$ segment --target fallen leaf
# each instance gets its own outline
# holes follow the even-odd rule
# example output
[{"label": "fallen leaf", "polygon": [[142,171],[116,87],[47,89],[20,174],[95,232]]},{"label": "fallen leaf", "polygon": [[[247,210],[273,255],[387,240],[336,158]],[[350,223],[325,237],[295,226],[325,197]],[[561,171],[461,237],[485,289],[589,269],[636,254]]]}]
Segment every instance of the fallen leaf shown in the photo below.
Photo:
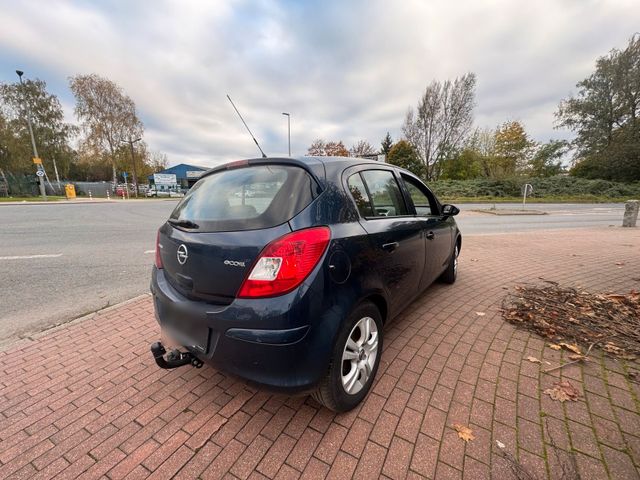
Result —
[{"label": "fallen leaf", "polygon": [[617,294],[609,294],[605,296],[607,297],[607,298],[618,301],[622,301],[626,299],[626,297],[625,295]]},{"label": "fallen leaf", "polygon": [[559,345],[550,343],[548,344],[549,348],[550,348],[554,350],[561,350],[562,347]]},{"label": "fallen leaf", "polygon": [[475,312],[477,316],[485,316],[485,312]]},{"label": "fallen leaf", "polygon": [[610,342],[607,342],[602,349],[609,353],[616,354],[620,353],[622,349],[614,344]]},{"label": "fallen leaf", "polygon": [[504,449],[506,447],[504,443],[503,443],[498,440],[496,440],[496,442],[497,446],[501,449]]},{"label": "fallen leaf", "polygon": [[465,441],[465,442],[469,442],[470,440],[474,440],[473,431],[469,428],[466,426],[459,424],[453,424],[452,426],[458,433],[459,438]]},{"label": "fallen leaf", "polygon": [[531,356],[529,356],[526,358],[529,362],[536,363],[541,363],[541,361],[535,357]]},{"label": "fallen leaf", "polygon": [[573,361],[580,360],[585,360],[588,358],[584,355],[580,354],[573,354],[568,356],[568,358]]},{"label": "fallen leaf", "polygon": [[562,381],[554,383],[554,387],[545,389],[543,393],[547,394],[554,400],[562,402],[569,400],[575,401],[579,398],[580,393],[574,386],[567,381]]},{"label": "fallen leaf", "polygon": [[563,342],[562,342],[558,345],[561,347],[563,347],[575,353],[576,354],[581,355],[582,353],[578,346],[574,344],[570,344]]}]

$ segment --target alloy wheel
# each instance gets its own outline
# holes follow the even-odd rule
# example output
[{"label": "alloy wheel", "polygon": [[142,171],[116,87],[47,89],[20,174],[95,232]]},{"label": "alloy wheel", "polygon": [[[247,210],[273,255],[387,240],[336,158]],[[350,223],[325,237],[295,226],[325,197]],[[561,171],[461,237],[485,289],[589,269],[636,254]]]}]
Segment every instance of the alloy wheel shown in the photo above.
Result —
[{"label": "alloy wheel", "polygon": [[341,374],[342,386],[347,394],[354,395],[361,391],[368,382],[372,374],[378,352],[378,329],[375,321],[370,317],[362,317],[355,325],[348,336],[342,357],[342,369]]},{"label": "alloy wheel", "polygon": [[454,267],[453,265],[454,272],[454,276],[457,275],[458,263],[458,259],[459,251],[458,246],[455,247],[454,256]]}]

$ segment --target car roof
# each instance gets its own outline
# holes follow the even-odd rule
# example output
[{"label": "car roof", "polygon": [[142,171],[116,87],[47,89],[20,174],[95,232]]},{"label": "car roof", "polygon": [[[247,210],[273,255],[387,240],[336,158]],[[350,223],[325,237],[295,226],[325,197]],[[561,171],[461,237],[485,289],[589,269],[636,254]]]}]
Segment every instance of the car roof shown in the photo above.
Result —
[{"label": "car roof", "polygon": [[364,158],[354,157],[324,156],[296,156],[294,157],[275,157],[253,158],[223,163],[209,170],[203,174],[201,178],[216,172],[230,168],[247,165],[256,165],[272,163],[287,164],[296,165],[304,168],[311,173],[324,189],[327,182],[340,182],[341,173],[348,167],[360,165],[370,165],[373,167],[385,167],[395,169],[413,176],[412,173],[402,168],[385,162],[381,162]]},{"label": "car roof", "polygon": [[292,157],[299,161],[305,162],[306,161],[318,161],[328,165],[334,165],[338,164],[343,165],[346,167],[354,165],[366,164],[379,165],[382,163],[380,162],[369,159],[357,157],[328,156],[327,156],[300,156],[296,157]]}]

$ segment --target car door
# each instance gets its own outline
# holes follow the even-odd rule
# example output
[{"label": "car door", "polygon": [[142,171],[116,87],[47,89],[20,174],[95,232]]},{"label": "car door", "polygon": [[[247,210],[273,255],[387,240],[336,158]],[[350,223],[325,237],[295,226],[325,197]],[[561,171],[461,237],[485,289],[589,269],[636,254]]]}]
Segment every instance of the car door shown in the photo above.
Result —
[{"label": "car door", "polygon": [[420,284],[421,289],[425,288],[440,276],[449,262],[452,251],[452,225],[448,218],[442,215],[440,205],[431,191],[418,178],[403,172],[400,175],[405,194],[408,198],[408,202],[423,230],[426,255],[425,267]]},{"label": "car door", "polygon": [[361,224],[368,234],[372,247],[370,258],[371,265],[383,283],[389,299],[391,314],[400,310],[418,294],[425,262],[425,248],[420,222],[409,211],[399,186],[397,177],[392,169],[376,168],[369,167],[351,174],[347,179],[347,185],[361,215]]}]

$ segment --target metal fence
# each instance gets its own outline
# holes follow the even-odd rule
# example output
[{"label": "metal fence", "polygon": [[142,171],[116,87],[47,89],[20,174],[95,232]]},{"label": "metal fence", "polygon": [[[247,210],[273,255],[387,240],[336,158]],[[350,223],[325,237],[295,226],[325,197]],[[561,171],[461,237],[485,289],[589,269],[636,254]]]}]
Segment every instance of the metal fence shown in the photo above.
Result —
[{"label": "metal fence", "polygon": [[[107,197],[107,190],[109,190],[110,194],[113,195],[112,186],[112,182],[77,182],[79,181],[63,182],[61,181],[62,184],[71,183],[75,186],[76,194],[80,196],[89,196],[89,192],[94,197]],[[55,187],[55,181],[54,184]]]},{"label": "metal fence", "polygon": [[[113,186],[111,182],[88,182],[64,180],[60,180],[60,184],[55,180],[50,180],[50,182],[45,181],[45,188],[47,195],[65,195],[65,185],[69,183],[74,184],[77,196],[107,197],[107,190],[113,197]],[[33,175],[29,176],[8,174],[6,177],[6,184],[2,177],[0,177],[1,186],[0,187],[0,195],[9,196],[37,196],[40,194],[36,177]]]}]

